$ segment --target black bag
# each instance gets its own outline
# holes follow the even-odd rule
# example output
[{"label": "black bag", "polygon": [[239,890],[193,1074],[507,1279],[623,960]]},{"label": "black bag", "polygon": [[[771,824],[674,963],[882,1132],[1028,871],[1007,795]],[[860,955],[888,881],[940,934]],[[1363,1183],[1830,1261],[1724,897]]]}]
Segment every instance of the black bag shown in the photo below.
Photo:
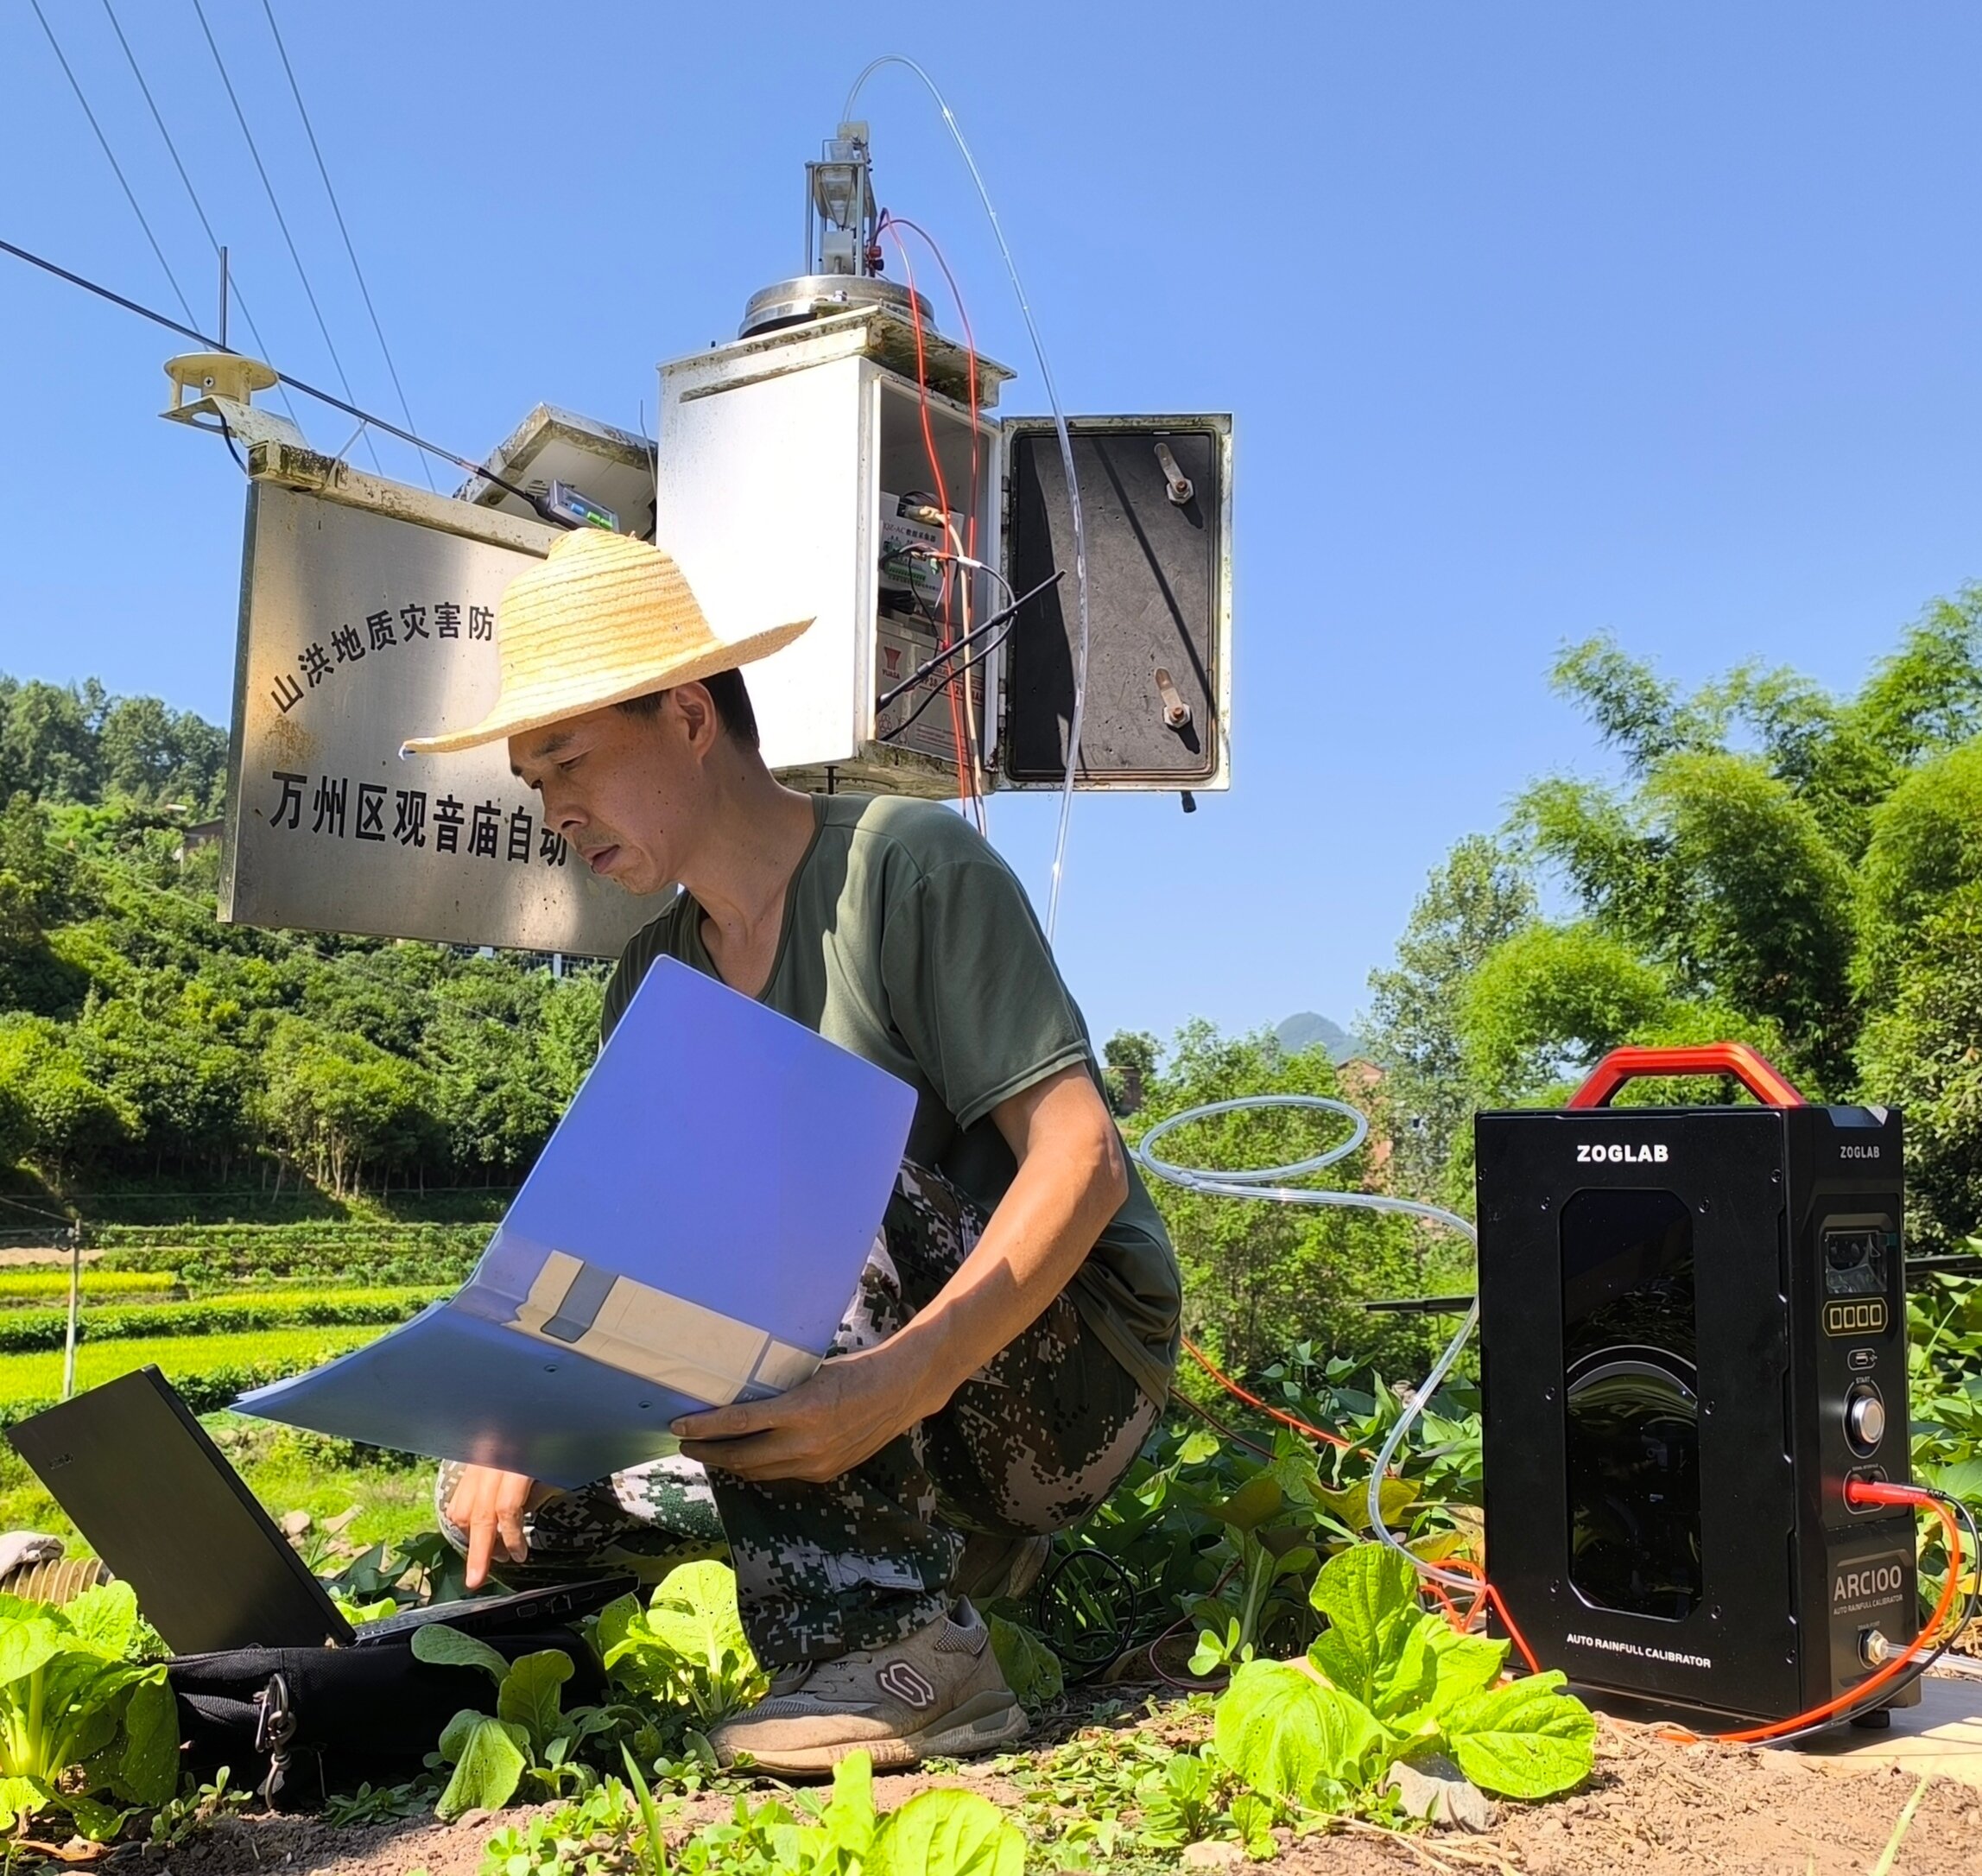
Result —
[{"label": "black bag", "polygon": [[[251,1778],[271,1803],[286,1809],[313,1809],[333,1789],[401,1782],[417,1773],[453,1714],[465,1707],[492,1711],[492,1683],[480,1669],[421,1662],[412,1652],[410,1631],[404,1638],[357,1647],[247,1649],[174,1657],[168,1664],[168,1681],[176,1696],[187,1768],[209,1779],[225,1765],[237,1787]],[[562,1691],[567,1706],[597,1703],[605,1698],[605,1681],[598,1660],[579,1633],[567,1627],[491,1635],[483,1638],[509,1660],[538,1650],[560,1649],[570,1657],[575,1672]]]}]

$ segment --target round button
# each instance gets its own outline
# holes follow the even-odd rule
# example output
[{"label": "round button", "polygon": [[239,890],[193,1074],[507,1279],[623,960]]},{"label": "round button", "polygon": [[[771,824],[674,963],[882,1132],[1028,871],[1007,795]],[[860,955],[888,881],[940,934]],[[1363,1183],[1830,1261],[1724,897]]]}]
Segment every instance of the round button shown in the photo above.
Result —
[{"label": "round button", "polygon": [[1875,1391],[1867,1391],[1855,1393],[1846,1403],[1846,1416],[1847,1437],[1852,1446],[1861,1453],[1869,1453],[1877,1448],[1882,1440],[1886,1428],[1886,1416],[1882,1400]]}]

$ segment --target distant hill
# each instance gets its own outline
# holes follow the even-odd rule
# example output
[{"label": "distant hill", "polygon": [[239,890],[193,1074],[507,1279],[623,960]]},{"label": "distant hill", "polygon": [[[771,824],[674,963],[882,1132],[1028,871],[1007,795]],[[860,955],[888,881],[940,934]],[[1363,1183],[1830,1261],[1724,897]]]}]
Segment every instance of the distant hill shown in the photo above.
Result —
[{"label": "distant hill", "polygon": [[1294,1014],[1277,1026],[1274,1034],[1282,1049],[1289,1054],[1298,1054],[1319,1047],[1326,1049],[1331,1062],[1338,1066],[1355,1057],[1368,1057],[1367,1044],[1329,1018],[1310,1011]]}]

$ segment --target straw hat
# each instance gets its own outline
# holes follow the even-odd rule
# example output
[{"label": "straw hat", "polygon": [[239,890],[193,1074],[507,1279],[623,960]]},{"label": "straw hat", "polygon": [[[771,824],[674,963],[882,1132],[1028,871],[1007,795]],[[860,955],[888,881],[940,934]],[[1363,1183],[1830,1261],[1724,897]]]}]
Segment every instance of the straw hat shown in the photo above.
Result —
[{"label": "straw hat", "polygon": [[407,741],[403,749],[415,754],[452,752],[503,738],[766,657],[792,642],[813,623],[808,618],[729,643],[715,637],[678,566],[666,552],[623,536],[587,527],[561,535],[543,561],[512,580],[503,593],[497,624],[502,685],[494,707],[482,721],[467,728]]}]

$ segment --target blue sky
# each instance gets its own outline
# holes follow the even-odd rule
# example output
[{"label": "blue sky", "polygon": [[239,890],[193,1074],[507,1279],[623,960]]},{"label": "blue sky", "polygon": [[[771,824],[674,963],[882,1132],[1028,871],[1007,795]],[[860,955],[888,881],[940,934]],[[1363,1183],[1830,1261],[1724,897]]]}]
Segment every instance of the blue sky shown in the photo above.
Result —
[{"label": "blue sky", "polygon": [[[304,5],[275,5],[420,429],[467,455],[487,450],[539,399],[630,426],[655,409],[655,363],[730,334],[750,292],[794,269],[802,164],[869,56],[912,52],[948,92],[1011,236],[1071,410],[1230,409],[1238,427],[1235,788],[1187,821],[1173,799],[1082,799],[1076,810],[1059,949],[1094,1029],[1171,1028],[1193,1014],[1247,1028],[1308,1006],[1349,1019],[1429,868],[1460,834],[1497,826],[1522,783],[1551,768],[1602,766],[1586,730],[1545,688],[1560,643],[1604,629],[1690,681],[1752,656],[1850,686],[1924,602],[1982,572],[1982,150],[1972,130],[1982,16],[1954,4],[1256,6],[1012,4],[897,16],[805,7]],[[64,681],[89,675],[224,719],[230,695],[242,509],[238,474],[218,446],[157,421],[171,339],[0,257],[0,334],[12,364],[0,479],[16,551],[0,563],[0,669]],[[26,4],[0,8],[0,235],[168,309],[172,295]],[[187,0],[120,0],[118,14],[278,364],[320,383],[334,374]],[[867,90],[883,200],[935,231],[959,273],[983,348],[1022,369],[1005,408],[1044,408],[1016,311],[966,177],[919,86],[891,71]],[[256,0],[204,0],[359,400],[389,412],[390,388]],[[206,318],[216,269],[98,0],[42,1],[190,299]],[[1051,805],[999,800],[993,836],[1043,900]],[[304,406],[312,440],[335,450],[349,426]]]}]

